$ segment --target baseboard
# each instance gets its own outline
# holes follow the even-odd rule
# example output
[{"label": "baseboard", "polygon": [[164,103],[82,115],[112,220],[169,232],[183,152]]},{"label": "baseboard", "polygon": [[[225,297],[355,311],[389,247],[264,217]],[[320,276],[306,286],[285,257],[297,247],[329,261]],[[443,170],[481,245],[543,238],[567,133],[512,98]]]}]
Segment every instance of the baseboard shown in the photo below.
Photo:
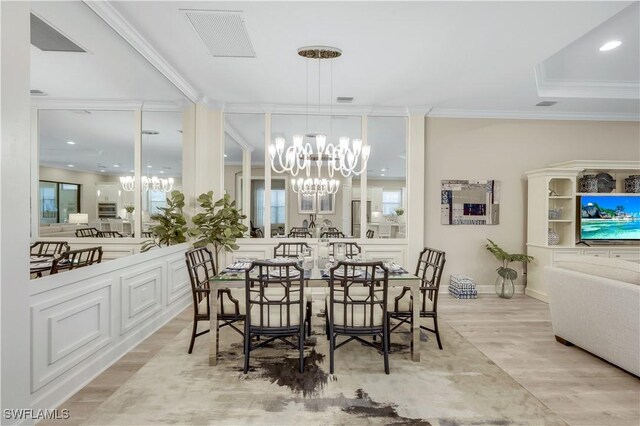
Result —
[{"label": "baseboard", "polygon": [[525,290],[525,294],[529,296],[544,302],[548,304],[548,296],[544,293],[535,290],[530,288],[526,288]]}]

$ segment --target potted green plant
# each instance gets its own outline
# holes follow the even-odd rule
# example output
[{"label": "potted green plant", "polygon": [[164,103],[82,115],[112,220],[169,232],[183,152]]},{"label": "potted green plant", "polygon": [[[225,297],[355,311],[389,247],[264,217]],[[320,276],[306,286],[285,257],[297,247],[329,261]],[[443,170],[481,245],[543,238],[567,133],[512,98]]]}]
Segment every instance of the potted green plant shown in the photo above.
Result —
[{"label": "potted green plant", "polygon": [[132,218],[132,214],[134,211],[135,207],[131,205],[126,205],[128,206],[124,206],[124,208],[126,212],[126,217],[127,219],[131,219]]},{"label": "potted green plant", "polygon": [[496,269],[498,276],[495,283],[495,288],[497,295],[503,298],[512,298],[515,290],[514,281],[518,277],[516,270],[508,267],[511,262],[522,262],[527,263],[531,262],[534,258],[524,254],[510,254],[504,250],[491,240],[487,239],[486,249],[494,255],[498,260],[502,262],[502,265]]},{"label": "potted green plant", "polygon": [[181,210],[185,205],[184,196],[180,191],[174,190],[167,199],[167,206],[158,208],[163,213],[157,213],[150,216],[151,220],[158,223],[150,229],[153,235],[152,239],[142,243],[141,252],[145,252],[154,247],[159,247],[172,245],[186,242],[188,228],[186,224],[186,220]]},{"label": "potted green plant", "polygon": [[190,234],[197,237],[193,247],[203,247],[209,244],[214,246],[216,266],[219,266],[219,255],[223,249],[231,251],[239,249],[235,239],[243,237],[248,228],[242,221],[247,216],[242,214],[240,210],[235,207],[236,203],[231,198],[229,194],[225,194],[224,197],[214,202],[213,199],[213,192],[209,191],[200,195],[197,200],[198,204],[204,210],[191,218],[195,226],[190,230]]}]

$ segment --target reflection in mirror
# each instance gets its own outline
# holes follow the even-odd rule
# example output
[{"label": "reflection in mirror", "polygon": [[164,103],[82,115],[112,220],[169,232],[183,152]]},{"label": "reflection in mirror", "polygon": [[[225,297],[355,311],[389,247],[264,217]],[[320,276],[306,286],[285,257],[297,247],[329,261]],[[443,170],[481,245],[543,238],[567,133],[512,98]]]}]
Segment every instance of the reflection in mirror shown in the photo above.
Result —
[{"label": "reflection in mirror", "polygon": [[[285,203],[288,207],[288,222],[285,228],[287,233],[294,228],[308,228],[313,238],[318,238],[322,233],[330,228],[335,228],[346,236],[351,236],[351,225],[352,221],[350,208],[351,196],[351,178],[346,178],[336,171],[332,177],[327,170],[326,164],[321,167],[320,174],[314,163],[308,176],[303,170],[294,177],[288,172],[282,172],[272,171],[273,178],[284,179],[288,184],[285,193]],[[273,142],[278,136],[285,139],[287,147],[291,145],[294,135],[304,135],[303,144],[309,143],[313,151],[317,153],[315,134],[326,134],[326,144],[339,144],[338,137],[345,136],[351,139],[361,138],[361,116],[290,115],[279,115],[272,115],[272,132],[270,140]],[[291,184],[291,179],[304,179],[308,178],[335,179],[339,182],[339,188],[336,194],[320,196],[314,193],[304,195],[295,192],[296,188]],[[276,157],[276,168],[281,167]]]},{"label": "reflection in mirror", "polygon": [[[140,211],[132,211],[139,202],[140,188],[125,190],[120,179],[129,176],[133,182],[136,160],[136,152],[142,152],[142,156],[157,155],[162,166],[165,158],[170,159],[166,173],[181,181],[181,136],[176,129],[190,130],[194,123],[183,129],[179,112],[173,117],[164,116],[156,120],[171,127],[178,138],[158,147],[135,146],[142,141],[139,131],[141,106],[154,104],[153,111],[181,111],[185,104],[192,105],[180,91],[108,25],[85,2],[31,2],[32,22],[39,22],[32,29],[31,63],[30,68],[32,103],[38,111],[37,138],[39,158],[32,174],[32,215],[33,243],[39,240],[66,241],[72,250],[89,246],[103,246],[104,260],[139,252],[139,241],[129,239],[117,240],[118,244],[132,244],[127,249],[115,248],[105,240],[80,239],[76,237],[132,237],[141,226]],[[43,38],[39,31],[56,31],[59,36],[44,45],[37,42]],[[155,201],[148,196],[148,202],[141,205],[148,210]],[[143,120],[152,120],[145,111]],[[90,231],[76,233],[82,228]]]},{"label": "reflection in mirror", "polygon": [[[407,233],[406,224],[406,207],[407,203],[406,178],[406,117],[368,117],[368,142],[371,147],[371,154],[367,168],[367,222],[366,235],[371,238],[406,238]],[[354,210],[360,208],[360,179],[354,179],[354,199],[352,203],[352,215],[357,215]],[[362,231],[358,225],[354,227],[354,232],[359,236]]]},{"label": "reflection in mirror", "polygon": [[[265,215],[264,153],[264,114],[225,114],[225,190],[236,200],[237,204],[249,218],[249,234],[251,238],[264,238],[266,231],[264,219]],[[244,195],[244,174],[243,167],[246,156],[246,166],[251,174],[251,183],[249,193]]]},{"label": "reflection in mirror", "polygon": [[[148,232],[150,227],[154,225],[149,218],[152,214],[162,213],[159,209],[167,206],[166,201],[172,190],[182,191],[182,157],[183,113],[179,111],[143,111],[142,118],[142,160],[141,175],[142,189],[141,193],[142,219],[142,232]],[[130,217],[134,216],[129,213]]]},{"label": "reflection in mirror", "polygon": [[124,236],[131,236],[133,232],[132,223],[125,220],[125,207],[134,204],[133,194],[121,190],[119,178],[123,170],[133,170],[135,136],[134,111],[40,110],[38,114],[39,124],[40,163],[39,172],[40,188],[39,192],[40,236],[63,238],[75,237],[77,228],[94,228],[99,231],[115,231]]}]

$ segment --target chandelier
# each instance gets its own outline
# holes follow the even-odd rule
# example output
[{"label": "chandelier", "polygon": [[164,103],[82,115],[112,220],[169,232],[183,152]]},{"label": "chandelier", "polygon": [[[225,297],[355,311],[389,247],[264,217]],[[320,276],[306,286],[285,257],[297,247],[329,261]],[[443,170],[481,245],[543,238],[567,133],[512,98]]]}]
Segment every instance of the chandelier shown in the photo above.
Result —
[{"label": "chandelier", "polygon": [[322,196],[327,194],[331,195],[337,193],[340,183],[338,180],[334,179],[329,180],[316,178],[313,179],[309,178],[306,179],[298,178],[299,179],[291,178],[291,186],[294,193],[305,195],[313,195],[317,194]]},{"label": "chandelier", "polygon": [[[143,190],[146,191],[150,189],[156,191],[171,192],[173,188],[174,180],[173,178],[159,178],[156,176],[149,177],[145,176],[141,176],[141,182]],[[128,191],[134,191],[135,185],[135,176],[120,176],[120,182],[123,190]]]},{"label": "chandelier", "polygon": [[[339,137],[337,144],[327,143],[327,135],[321,134],[309,135],[315,137],[315,148],[309,143],[304,144],[302,135],[294,135],[291,146],[286,147],[286,139],[278,136],[268,148],[272,170],[278,173],[290,173],[294,178],[303,170],[309,179],[314,164],[316,166],[319,180],[324,165],[329,178],[333,178],[335,172],[339,172],[345,178],[354,175],[359,175],[365,171],[370,154],[370,146],[364,145],[361,139],[355,138],[351,140],[346,136]],[[322,59],[332,59],[340,57],[342,53],[340,49],[324,46],[312,46],[298,49],[298,55],[308,59],[317,59],[319,66]],[[320,93],[318,93],[318,107],[320,107]],[[313,179],[309,186],[315,186]],[[308,179],[303,181],[303,188]]]}]

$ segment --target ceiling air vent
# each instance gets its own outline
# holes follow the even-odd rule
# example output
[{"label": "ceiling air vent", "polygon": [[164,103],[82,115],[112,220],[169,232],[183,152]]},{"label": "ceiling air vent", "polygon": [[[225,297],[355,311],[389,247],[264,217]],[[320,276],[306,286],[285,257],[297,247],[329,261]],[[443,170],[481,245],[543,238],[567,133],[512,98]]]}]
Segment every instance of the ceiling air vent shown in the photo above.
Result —
[{"label": "ceiling air vent", "polygon": [[44,91],[36,89],[31,89],[30,92],[31,96],[47,96],[47,92],[46,94]]},{"label": "ceiling air vent", "polygon": [[354,99],[353,97],[337,97],[336,100],[337,103],[352,103]]},{"label": "ceiling air vent", "polygon": [[553,106],[553,105],[557,104],[557,101],[544,101],[537,103],[536,106],[545,107]]},{"label": "ceiling air vent", "polygon": [[61,52],[85,52],[85,50],[80,47],[57,30],[41,19],[32,13],[30,14],[30,32],[31,43],[42,51]]},{"label": "ceiling air vent", "polygon": [[195,10],[182,10],[190,24],[192,25],[198,36],[211,55],[215,57],[234,57],[255,58],[255,53],[251,41],[245,27],[243,15],[241,11],[217,11]]}]

